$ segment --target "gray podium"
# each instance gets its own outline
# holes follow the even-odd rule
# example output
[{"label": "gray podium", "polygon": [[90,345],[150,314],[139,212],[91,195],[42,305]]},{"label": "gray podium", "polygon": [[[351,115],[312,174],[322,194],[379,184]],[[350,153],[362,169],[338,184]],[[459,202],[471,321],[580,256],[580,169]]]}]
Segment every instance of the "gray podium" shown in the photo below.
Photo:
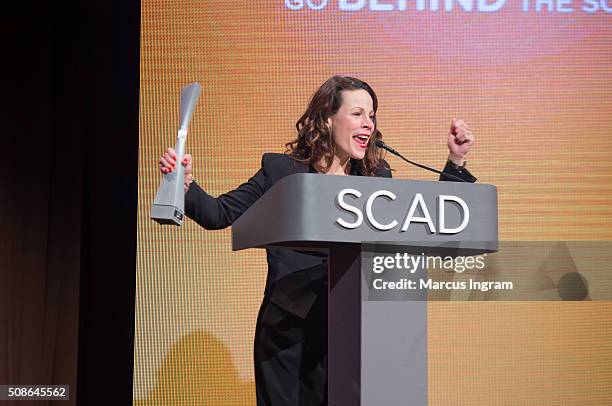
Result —
[{"label": "gray podium", "polygon": [[340,406],[355,405],[374,406],[427,405],[427,307],[426,296],[404,300],[369,300],[362,261],[374,251],[392,253],[396,251],[445,255],[470,255],[498,251],[497,190],[492,185],[449,182],[433,182],[350,176],[332,176],[316,174],[296,174],[281,179],[232,225],[233,249],[279,247],[327,252],[329,256],[328,311],[328,405]]}]

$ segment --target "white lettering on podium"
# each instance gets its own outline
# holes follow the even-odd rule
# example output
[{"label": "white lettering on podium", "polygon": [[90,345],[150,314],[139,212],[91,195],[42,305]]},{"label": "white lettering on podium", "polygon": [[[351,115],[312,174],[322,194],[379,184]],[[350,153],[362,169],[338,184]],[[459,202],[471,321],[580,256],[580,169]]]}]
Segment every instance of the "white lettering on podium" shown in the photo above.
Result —
[{"label": "white lettering on podium", "polygon": [[[422,194],[417,193],[412,201],[408,214],[401,229],[402,232],[406,232],[411,222],[424,223],[428,224],[429,232],[432,233],[436,233],[435,227],[423,198]],[[418,205],[423,213],[423,216],[414,216]]]},{"label": "white lettering on podium", "polygon": [[[466,229],[470,219],[470,213],[469,208],[466,202],[458,196],[448,195],[439,195],[437,198],[438,203],[437,208],[437,216],[438,232],[442,234],[456,234],[461,232]],[[436,228],[429,210],[421,193],[416,193],[411,201],[404,221],[399,232],[406,232],[412,223],[420,223],[425,225],[430,233],[436,233]],[[356,189],[348,188],[340,191],[337,196],[336,200],[338,205],[341,209],[354,215],[356,219],[352,222],[348,221],[340,217],[336,218],[336,223],[344,228],[351,229],[357,228],[363,224],[364,218],[363,212],[357,207],[345,201],[345,196],[349,195],[357,199],[361,198],[362,193]],[[390,201],[394,201],[398,198],[395,194],[387,190],[379,190],[371,194],[366,201],[365,208],[367,222],[374,228],[381,231],[388,231],[396,228],[399,224],[398,220],[393,220],[387,224],[383,224],[378,221],[374,213],[374,203],[377,198],[384,197]],[[461,212],[461,221],[458,226],[452,227],[447,224],[446,217],[446,206],[448,202],[456,203]]]},{"label": "white lettering on podium", "polygon": [[[467,225],[469,221],[470,215],[469,209],[467,205],[464,200],[456,196],[444,195],[440,195],[438,199],[438,211],[439,219],[438,223],[439,227],[439,232],[445,234],[456,234],[464,230]],[[463,214],[463,218],[461,223],[458,227],[454,228],[450,228],[446,227],[445,218],[445,202],[450,201],[457,203],[461,207]]]},{"label": "white lettering on podium", "polygon": [[369,222],[372,226],[382,231],[391,230],[399,223],[395,220],[388,224],[382,224],[377,221],[374,217],[372,209],[373,203],[376,198],[380,196],[384,196],[389,198],[391,200],[395,200],[396,196],[392,192],[384,190],[379,190],[381,191],[374,192],[368,199],[366,203],[366,215]]},{"label": "white lettering on podium", "polygon": [[348,194],[352,195],[358,198],[361,197],[361,193],[357,190],[349,188],[350,189],[342,189],[337,196],[337,202],[340,207],[347,211],[352,213],[356,215],[356,221],[352,223],[347,222],[340,217],[336,219],[336,222],[343,227],[350,229],[353,229],[358,227],[362,224],[363,220],[363,215],[361,211],[357,208],[348,204],[344,200],[344,196]]}]

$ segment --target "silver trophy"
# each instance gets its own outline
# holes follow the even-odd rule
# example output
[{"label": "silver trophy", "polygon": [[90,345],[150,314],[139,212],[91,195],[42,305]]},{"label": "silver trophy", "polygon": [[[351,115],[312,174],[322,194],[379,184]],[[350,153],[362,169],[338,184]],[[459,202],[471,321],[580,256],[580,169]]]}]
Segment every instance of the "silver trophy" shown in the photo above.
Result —
[{"label": "silver trophy", "polygon": [[184,214],[184,166],[180,163],[183,158],[188,127],[193,113],[201,92],[201,85],[197,83],[193,83],[181,89],[180,108],[180,126],[178,132],[175,150],[177,157],[177,166],[176,170],[164,175],[161,184],[158,189],[151,211],[151,218],[161,224],[165,224],[182,225]]}]

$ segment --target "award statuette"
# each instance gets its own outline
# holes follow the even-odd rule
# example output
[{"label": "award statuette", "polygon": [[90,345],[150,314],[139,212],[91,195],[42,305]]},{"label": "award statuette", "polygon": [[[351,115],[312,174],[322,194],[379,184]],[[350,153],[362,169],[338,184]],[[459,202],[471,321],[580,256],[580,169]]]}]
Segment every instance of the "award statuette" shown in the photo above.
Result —
[{"label": "award statuette", "polygon": [[177,157],[177,166],[176,170],[164,175],[151,209],[151,218],[161,224],[165,224],[182,225],[182,221],[184,216],[184,167],[180,163],[183,158],[188,126],[201,92],[201,85],[197,83],[193,83],[181,89],[180,108],[180,123],[175,150]]}]

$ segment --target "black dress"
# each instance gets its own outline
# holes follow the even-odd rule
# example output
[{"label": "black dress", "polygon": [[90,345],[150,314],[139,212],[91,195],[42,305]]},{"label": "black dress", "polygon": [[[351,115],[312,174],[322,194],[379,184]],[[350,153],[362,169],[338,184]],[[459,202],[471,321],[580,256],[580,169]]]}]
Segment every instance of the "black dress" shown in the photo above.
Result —
[{"label": "black dress", "polygon": [[[258,315],[254,343],[254,361],[258,405],[275,406],[307,406],[326,405],[327,317],[327,257],[322,254],[282,249],[267,249],[268,272],[263,301]],[[194,181],[185,196],[186,215],[206,229],[220,229],[228,227],[260,197],[280,179],[291,174],[315,172],[309,165],[298,162],[286,154],[263,154],[261,169],[250,179],[236,189],[215,198],[207,194]],[[463,178],[471,182],[477,180],[467,171],[458,172],[448,164],[443,171]],[[385,167],[379,169],[376,176],[391,177],[391,171]],[[356,164],[351,166],[351,175],[361,175]]]}]

